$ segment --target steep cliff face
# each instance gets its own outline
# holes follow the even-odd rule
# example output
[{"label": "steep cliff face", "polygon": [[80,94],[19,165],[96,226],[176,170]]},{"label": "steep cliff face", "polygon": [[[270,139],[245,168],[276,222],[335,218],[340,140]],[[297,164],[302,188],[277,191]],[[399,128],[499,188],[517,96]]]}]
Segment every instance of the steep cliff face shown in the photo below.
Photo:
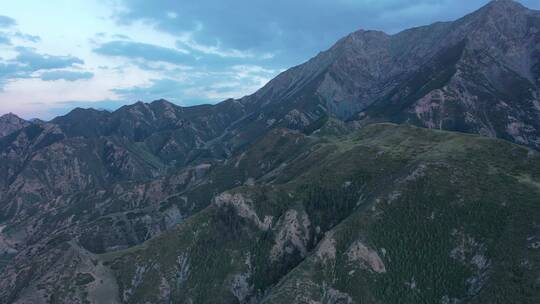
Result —
[{"label": "steep cliff face", "polygon": [[370,118],[412,123],[425,127],[462,131],[507,139],[514,142],[539,148],[539,139],[538,76],[537,67],[539,63],[538,50],[540,43],[540,13],[531,11],[512,1],[495,1],[480,10],[453,23],[447,31],[445,43],[449,45],[437,52],[431,62],[413,74],[413,76],[362,114]]},{"label": "steep cliff face", "polygon": [[308,125],[316,126],[319,120],[329,115],[345,120],[355,120],[365,124],[378,121],[406,122],[425,127],[461,131],[502,138],[539,148],[539,119],[540,13],[526,8],[514,1],[494,1],[478,11],[453,22],[436,23],[432,25],[415,28],[393,35],[372,31],[359,31],[351,34],[337,42],[333,47],[304,64],[284,72],[247,100],[273,110],[266,110],[270,115],[278,109],[276,117],[270,117],[274,122],[286,125],[288,121],[282,117],[282,113],[293,113],[298,119],[291,125],[309,130]]}]

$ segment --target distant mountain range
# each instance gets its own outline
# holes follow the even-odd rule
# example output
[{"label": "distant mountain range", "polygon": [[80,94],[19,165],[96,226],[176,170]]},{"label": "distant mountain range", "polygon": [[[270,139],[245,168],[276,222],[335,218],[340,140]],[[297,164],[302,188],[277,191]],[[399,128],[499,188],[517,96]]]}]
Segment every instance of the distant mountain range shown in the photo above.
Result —
[{"label": "distant mountain range", "polygon": [[498,0],[458,20],[410,29],[394,35],[373,31],[356,31],[305,63],[282,73],[252,95],[211,105],[180,107],[164,100],[128,105],[113,112],[79,108],[50,121],[26,121],[10,113],[0,119],[0,303],[477,303],[540,303],[540,64],[540,13],[511,0]]}]

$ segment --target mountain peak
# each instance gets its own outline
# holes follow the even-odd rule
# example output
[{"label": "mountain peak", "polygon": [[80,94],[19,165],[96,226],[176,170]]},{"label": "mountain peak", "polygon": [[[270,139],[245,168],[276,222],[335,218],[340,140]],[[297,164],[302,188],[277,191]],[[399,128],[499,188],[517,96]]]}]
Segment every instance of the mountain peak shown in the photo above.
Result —
[{"label": "mountain peak", "polygon": [[389,38],[390,36],[386,33],[382,31],[370,30],[364,30],[362,29],[357,31],[353,32],[346,36],[336,43],[337,46],[364,45],[373,43],[375,41],[381,41]]},{"label": "mountain peak", "polygon": [[154,108],[169,109],[178,107],[177,105],[167,100],[163,99],[159,99],[159,100],[152,101],[150,104],[151,107]]},{"label": "mountain peak", "polygon": [[155,100],[150,103],[153,104],[160,105],[169,104],[171,105],[174,104],[165,99],[158,99],[160,100]]},{"label": "mountain peak", "polygon": [[124,111],[133,112],[148,111],[149,105],[146,103],[142,101],[138,101],[132,104],[125,105],[116,110],[115,113],[120,112],[126,112]]},{"label": "mountain peak", "polygon": [[27,121],[10,112],[1,116],[0,117],[0,137],[2,137],[8,135],[29,125],[30,123]]},{"label": "mountain peak", "polygon": [[0,120],[6,121],[9,120],[24,120],[15,114],[11,112],[10,112],[1,116],[0,115]]},{"label": "mountain peak", "polygon": [[68,113],[62,116],[57,117],[51,121],[55,123],[83,124],[91,121],[94,122],[100,120],[105,117],[110,113],[106,111],[102,111],[92,108],[88,108],[76,107]]},{"label": "mountain peak", "polygon": [[524,6],[520,3],[516,1],[510,0],[493,0],[479,10],[481,12],[491,14],[513,14],[521,12],[525,12],[529,10],[528,8]]},{"label": "mountain peak", "polygon": [[521,8],[525,8],[523,5],[516,1],[512,0],[491,0],[487,5],[487,6],[496,7],[505,7],[505,8],[509,7],[513,7],[517,8],[517,7]]},{"label": "mountain peak", "polygon": [[70,115],[78,116],[83,115],[93,115],[97,114],[106,113],[107,111],[89,107],[90,108],[77,107],[75,108],[66,115]]},{"label": "mountain peak", "polygon": [[456,24],[461,25],[465,25],[460,30],[468,35],[470,38],[474,36],[473,43],[485,47],[488,45],[492,48],[503,50],[508,48],[509,44],[530,32],[532,26],[533,28],[535,23],[531,24],[530,19],[534,12],[518,2],[510,0],[496,0],[490,2],[486,5],[475,12],[457,21]]}]

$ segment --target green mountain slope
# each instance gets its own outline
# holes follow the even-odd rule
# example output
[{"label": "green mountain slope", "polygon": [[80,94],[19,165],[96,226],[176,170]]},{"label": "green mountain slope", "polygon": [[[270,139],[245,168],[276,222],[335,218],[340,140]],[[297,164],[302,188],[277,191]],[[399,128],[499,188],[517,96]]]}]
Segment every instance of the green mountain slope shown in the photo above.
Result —
[{"label": "green mountain slope", "polygon": [[540,154],[502,141],[461,134],[383,124],[370,126],[345,137],[331,138],[313,136],[302,142],[303,152],[281,171],[280,178],[239,187],[217,196],[212,204],[172,230],[137,247],[96,257],[96,264],[111,267],[119,287],[119,300],[129,303],[472,303],[537,303],[540,298],[540,225]]}]

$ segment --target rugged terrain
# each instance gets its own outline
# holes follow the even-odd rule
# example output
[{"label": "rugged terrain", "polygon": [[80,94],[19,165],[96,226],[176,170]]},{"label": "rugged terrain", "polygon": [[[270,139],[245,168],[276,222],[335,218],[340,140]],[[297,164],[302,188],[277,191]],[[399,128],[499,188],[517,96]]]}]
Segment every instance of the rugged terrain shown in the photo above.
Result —
[{"label": "rugged terrain", "polygon": [[182,108],[163,100],[126,106],[112,112],[81,108],[49,121],[25,121],[10,113],[0,119],[0,303],[508,303],[540,303],[540,27],[540,14],[513,1],[499,0],[455,21],[415,28],[393,35],[371,31],[356,31],[307,62],[283,73],[252,95],[216,104]]},{"label": "rugged terrain", "polygon": [[9,113],[4,115],[0,116],[0,137],[3,137],[17,131],[22,129],[28,126],[31,123],[24,120],[12,113]]},{"label": "rugged terrain", "polygon": [[[540,203],[540,153],[502,141],[468,135],[386,124],[374,124],[347,135],[335,136],[308,135],[285,129],[272,131],[243,153],[218,165],[197,185],[178,198],[163,199],[154,209],[164,220],[174,210],[182,210],[192,200],[192,207],[180,213],[186,217],[179,225],[139,245],[124,248],[100,247],[99,242],[114,241],[114,233],[125,234],[139,222],[160,218],[148,211],[106,213],[87,225],[95,229],[88,232],[95,240],[89,243],[84,234],[70,227],[59,229],[18,254],[4,270],[4,275],[17,279],[3,282],[3,299],[24,302],[99,302],[106,298],[114,302],[147,303],[370,303],[446,303],[510,303],[517,299],[522,303],[535,303],[539,300],[540,248]],[[68,211],[61,216],[79,224],[85,217]],[[15,299],[4,292],[19,289]],[[131,199],[126,204],[138,204],[139,198]],[[112,198],[120,207],[123,201]],[[177,208],[167,209],[171,202]]]}]

